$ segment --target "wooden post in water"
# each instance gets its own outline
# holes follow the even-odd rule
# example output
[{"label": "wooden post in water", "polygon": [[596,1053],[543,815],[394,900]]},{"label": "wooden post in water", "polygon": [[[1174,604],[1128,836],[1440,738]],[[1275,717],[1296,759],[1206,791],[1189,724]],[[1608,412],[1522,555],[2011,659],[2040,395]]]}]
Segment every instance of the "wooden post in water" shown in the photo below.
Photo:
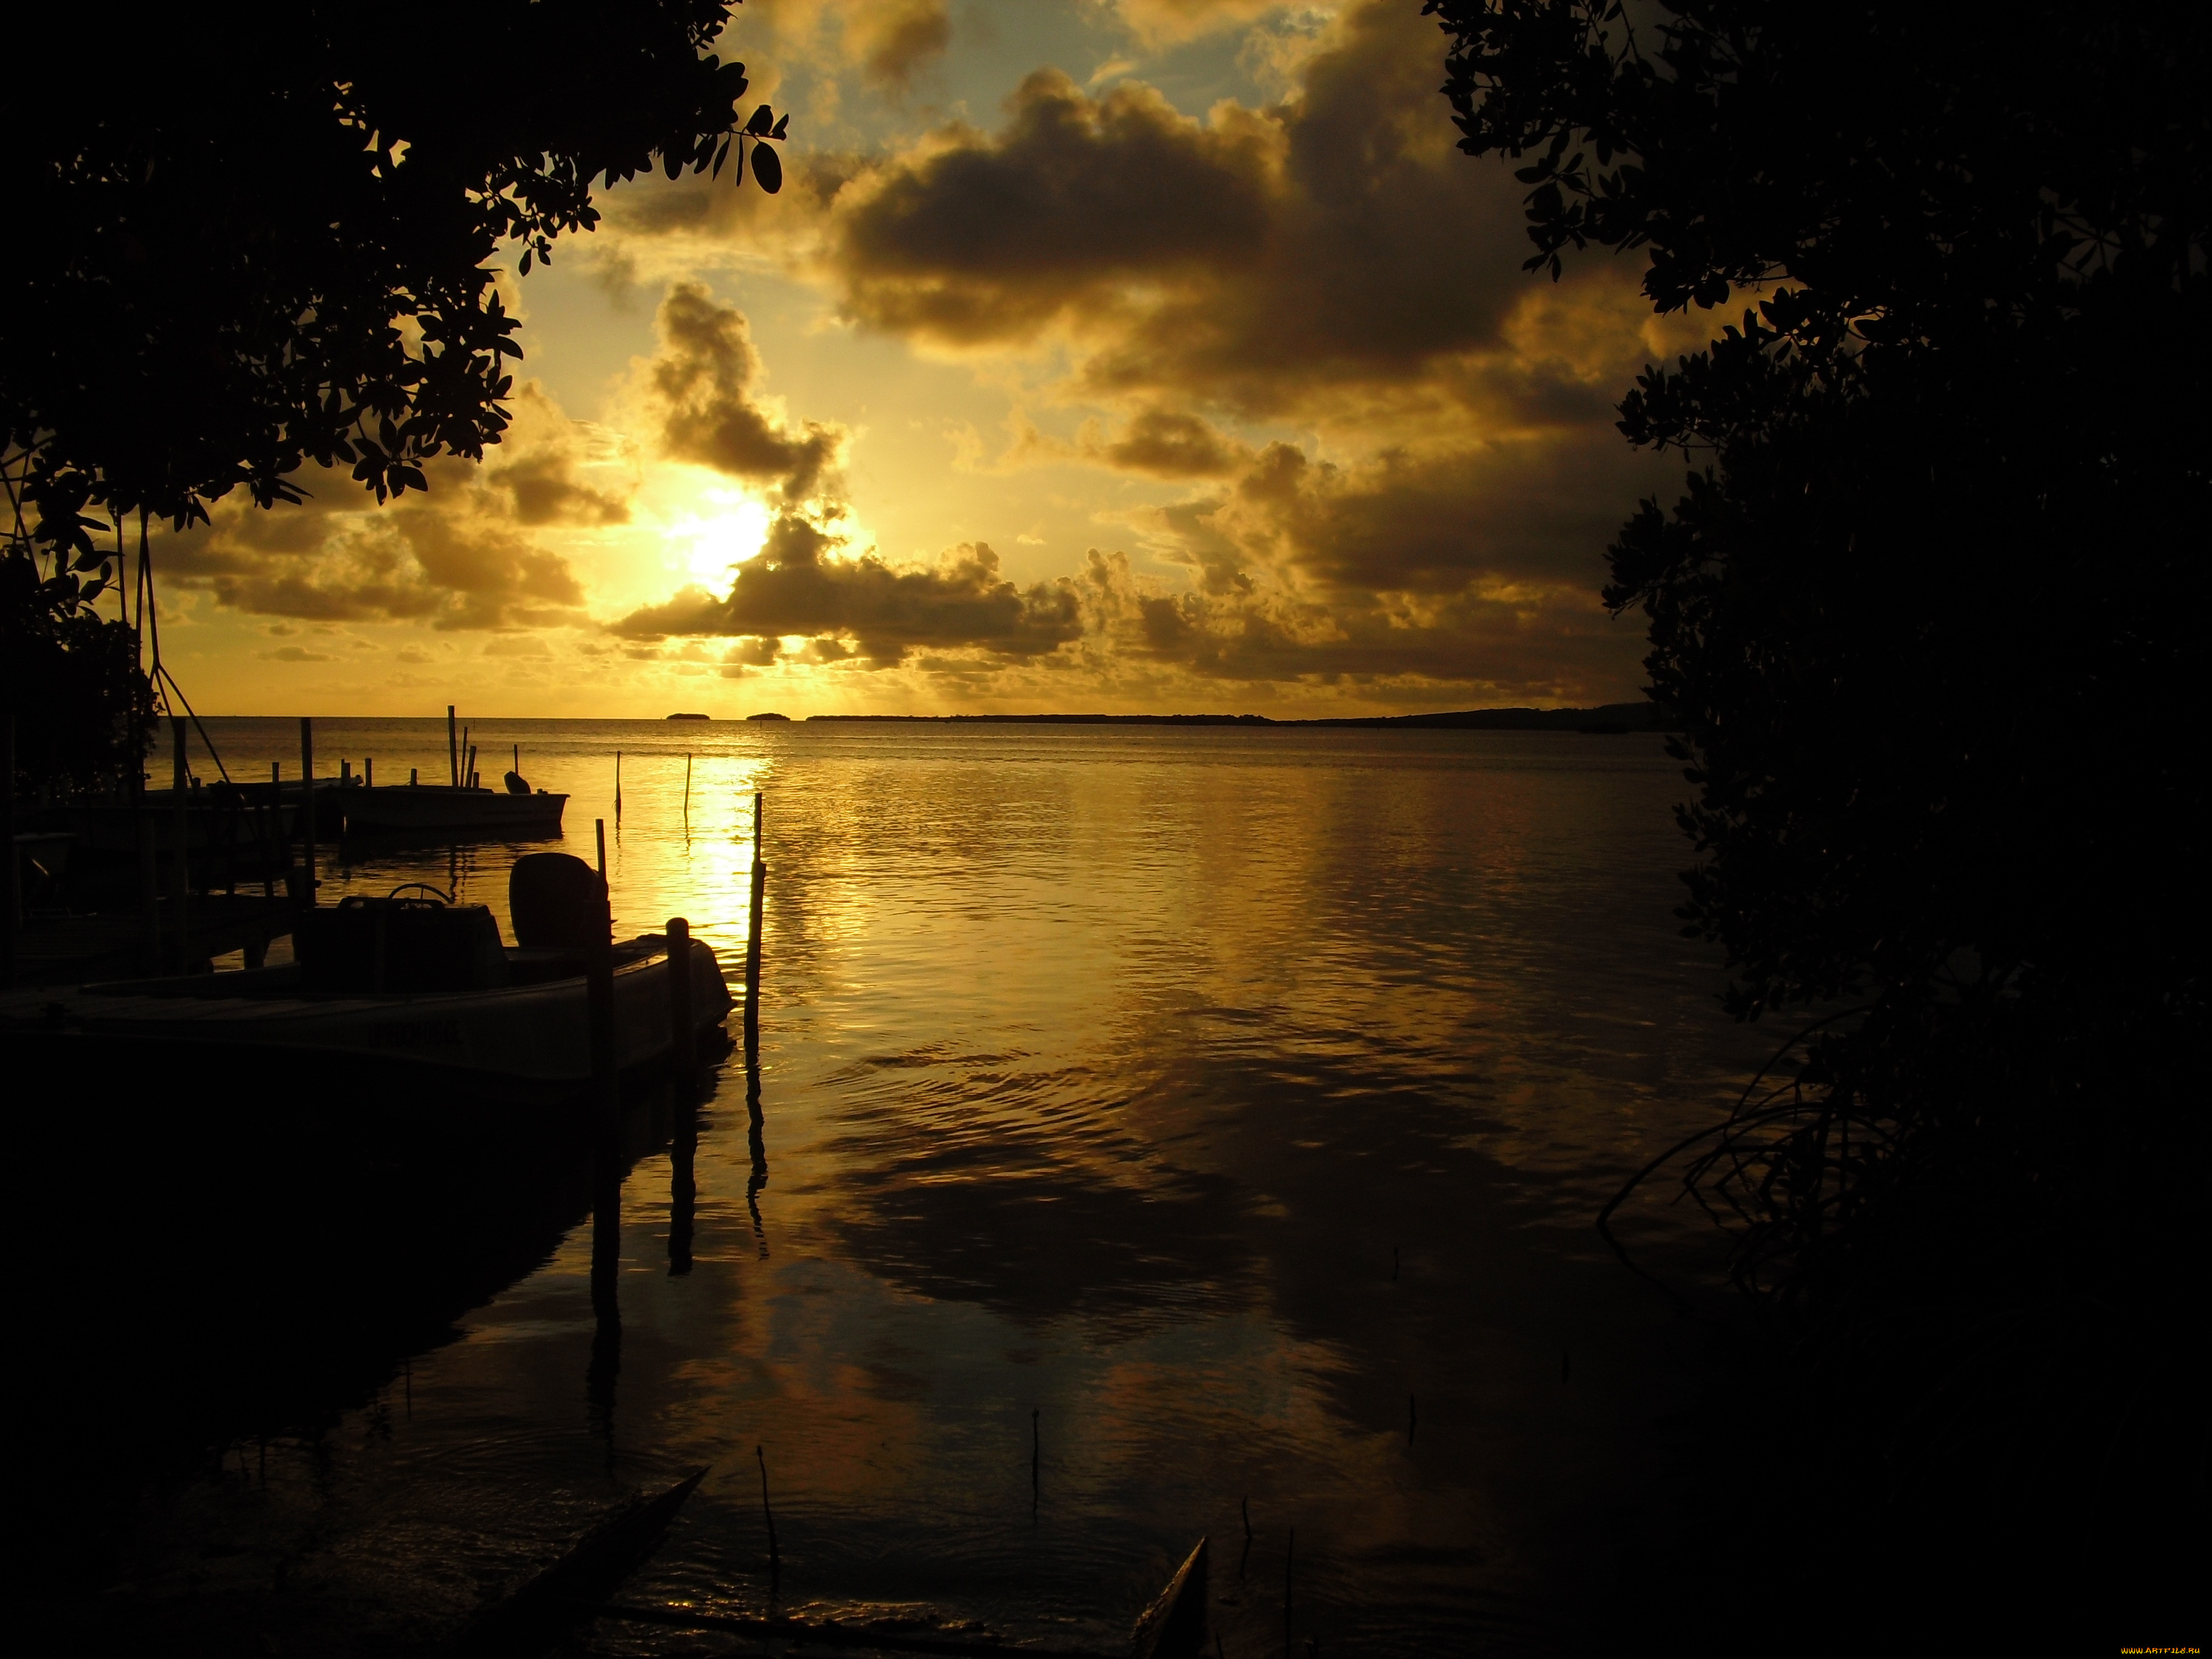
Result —
[{"label": "wooden post in water", "polygon": [[769,1497],[764,1456],[764,1448],[757,1444],[757,1458],[759,1463],[763,1514],[769,1536],[772,1597],[780,1585],[780,1551]]},{"label": "wooden post in water", "polygon": [[756,1063],[758,1041],[758,1009],[762,950],[762,915],[766,867],[762,856],[763,831],[763,794],[755,793],[754,857],[752,860],[746,970],[746,994],[744,1028],[749,1064]]},{"label": "wooden post in water", "polygon": [[623,752],[618,749],[616,752],[614,810],[615,817],[618,824],[622,813],[621,763]]},{"label": "wooden post in water", "polygon": [[447,710],[449,764],[450,784],[457,789],[460,781],[459,752],[456,731],[454,706],[449,705]]},{"label": "wooden post in water", "polygon": [[317,842],[314,794],[312,720],[308,717],[300,718],[302,787],[301,835],[303,849],[302,885],[295,903],[300,908],[313,908],[317,902]]},{"label": "wooden post in water", "polygon": [[688,828],[689,806],[689,798],[691,784],[693,756],[687,752],[685,781],[683,805],[683,815],[684,822]]},{"label": "wooden post in water", "polygon": [[175,799],[174,821],[176,839],[172,880],[176,937],[174,967],[179,974],[191,970],[188,914],[190,797],[186,726],[182,717],[173,713],[173,784]]},{"label": "wooden post in water", "polygon": [[698,1135],[697,1117],[698,1081],[691,942],[687,919],[678,917],[667,921],[668,996],[671,1036],[671,1085],[673,1109],[670,1149],[671,1176],[670,1224],[667,1243],[670,1276],[683,1276],[690,1273],[696,1189],[695,1166]]},{"label": "wooden post in water", "polygon": [[696,1034],[694,1011],[691,942],[687,918],[673,917],[665,923],[668,958],[668,1002],[671,1036],[671,1076],[680,1103],[688,1108],[696,1095]]},{"label": "wooden post in water", "polygon": [[588,1032],[591,1072],[589,1109],[594,1150],[595,1186],[603,1190],[619,1182],[620,1115],[611,903],[605,875],[604,819],[594,821],[600,849],[600,878],[597,917],[586,952]]}]

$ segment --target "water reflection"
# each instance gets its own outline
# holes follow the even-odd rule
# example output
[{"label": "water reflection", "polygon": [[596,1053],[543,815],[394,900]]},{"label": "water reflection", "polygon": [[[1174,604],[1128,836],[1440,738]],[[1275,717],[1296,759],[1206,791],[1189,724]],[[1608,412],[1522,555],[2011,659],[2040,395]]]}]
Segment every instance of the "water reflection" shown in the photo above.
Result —
[{"label": "water reflection", "polygon": [[[387,1345],[362,1384],[321,1396],[319,1439],[270,1415],[270,1483],[294,1517],[292,1583],[429,1632],[627,1490],[716,1466],[630,1595],[756,1611],[778,1589],[790,1605],[977,1619],[1012,1634],[1112,1647],[1200,1532],[1241,1552],[1214,1586],[1228,1654],[1280,1651],[1290,1583],[1296,1644],[1372,1653],[1555,1649],[1624,1585],[1669,1526],[1662,1418],[1692,1397],[1673,1310],[1613,1262],[1588,1221],[1620,1179],[1732,1088],[1747,1051],[1711,1009],[1715,969],[1674,933],[1673,768],[1644,740],[1397,734],[700,730],[479,725],[487,746],[520,741],[532,780],[571,793],[570,840],[605,816],[617,914],[631,932],[681,913],[742,978],[753,865],[769,853],[762,1017],[700,1098],[647,1109],[611,1184],[570,1168],[555,1222],[504,1280],[478,1274],[459,1341]],[[349,848],[325,895],[441,878],[504,918],[507,848]],[[319,725],[319,750],[405,767],[416,739],[442,764],[442,726]],[[1623,1224],[1651,1260],[1687,1262],[1698,1233],[1650,1206]],[[157,1250],[191,1235],[174,1205],[139,1232]],[[371,1395],[396,1373],[411,1409],[376,1417]],[[595,1629],[592,1650],[645,1650],[640,1634]],[[498,1156],[538,1156],[539,1130],[522,1126]],[[776,1576],[757,1476],[773,1471]],[[623,816],[611,812],[615,747],[623,750]],[[90,1299],[79,1281],[57,1318],[81,1321]],[[761,848],[750,794],[765,785],[771,805]],[[296,1294],[318,1302],[334,1280],[305,1273]]]}]

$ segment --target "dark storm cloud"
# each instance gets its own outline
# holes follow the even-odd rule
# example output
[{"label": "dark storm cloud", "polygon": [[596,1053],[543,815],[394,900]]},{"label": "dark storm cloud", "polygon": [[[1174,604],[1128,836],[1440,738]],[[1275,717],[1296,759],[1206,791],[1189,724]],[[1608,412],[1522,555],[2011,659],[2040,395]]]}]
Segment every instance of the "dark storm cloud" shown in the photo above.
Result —
[{"label": "dark storm cloud", "polygon": [[1112,467],[1165,478],[1213,477],[1231,472],[1251,457],[1249,448],[1229,439],[1204,420],[1187,413],[1154,408],[1143,410],[1133,416],[1119,436],[1090,452]]},{"label": "dark storm cloud", "polygon": [[897,665],[915,647],[974,647],[1005,659],[1035,658],[1080,636],[1082,623],[1079,600],[1070,584],[1036,585],[1024,590],[1000,576],[998,557],[987,544],[963,544],[938,567],[892,567],[872,554],[852,559],[831,557],[837,540],[816,525],[787,514],[775,524],[761,555],[738,567],[732,589],[726,598],[690,588],[666,604],[635,611],[613,625],[615,632],[638,640],[676,635],[729,635],[765,639],[807,635],[817,641],[813,661],[837,660],[846,655],[838,642],[853,641],[858,655],[878,667]]},{"label": "dark storm cloud", "polygon": [[1498,346],[1503,319],[1527,289],[1518,185],[1504,170],[1474,166],[1455,150],[1449,110],[1435,90],[1442,69],[1437,33],[1415,6],[1377,2],[1349,12],[1335,40],[1304,67],[1302,95],[1273,110],[1222,106],[1204,124],[1180,115],[1151,88],[1126,83],[1094,100],[1058,71],[1039,71],[1014,94],[1000,132],[955,128],[844,191],[837,200],[830,262],[848,312],[870,326],[958,344],[1019,341],[1057,323],[1087,344],[1083,379],[1097,392],[1184,391],[1252,414],[1279,411],[1334,383],[1401,379],[1443,358]]},{"label": "dark storm cloud", "polygon": [[1340,591],[1320,596],[1282,582],[1250,582],[1176,592],[1140,575],[1122,555],[1092,552],[1078,582],[1096,651],[1101,658],[1150,663],[1186,682],[1297,683],[1362,690],[1375,696],[1402,694],[1432,705],[1440,691],[1462,702],[1601,702],[1632,695],[1643,644],[1637,629],[1612,623],[1580,584],[1481,580],[1416,605],[1391,596]]},{"label": "dark storm cloud", "polygon": [[998,136],[954,127],[913,159],[890,166],[840,195],[830,257],[850,312],[874,327],[963,343],[1025,338],[1057,319],[1123,309],[1129,283],[1207,283],[1226,267],[1256,261],[1267,228],[1272,135],[1258,118],[1237,115],[1209,127],[1183,118],[1152,88],[1129,83],[1093,100],[1060,70],[1036,70],[1012,97],[1006,126]]},{"label": "dark storm cloud", "polygon": [[1618,445],[1600,446],[1554,438],[1497,442],[1424,454],[1389,449],[1356,467],[1312,462],[1295,446],[1272,444],[1206,515],[1208,526],[1258,562],[1275,562],[1325,589],[1409,595],[1446,595],[1478,579],[1562,580],[1593,586],[1601,576],[1601,551],[1639,490],[1660,488],[1674,467]]},{"label": "dark storm cloud", "polygon": [[647,370],[647,388],[660,425],[664,453],[747,480],[774,483],[787,502],[795,504],[817,494],[824,486],[846,440],[842,428],[810,422],[790,430],[757,400],[762,366],[746,319],[736,308],[717,304],[702,283],[680,283],[672,287],[657,314],[660,348]]}]

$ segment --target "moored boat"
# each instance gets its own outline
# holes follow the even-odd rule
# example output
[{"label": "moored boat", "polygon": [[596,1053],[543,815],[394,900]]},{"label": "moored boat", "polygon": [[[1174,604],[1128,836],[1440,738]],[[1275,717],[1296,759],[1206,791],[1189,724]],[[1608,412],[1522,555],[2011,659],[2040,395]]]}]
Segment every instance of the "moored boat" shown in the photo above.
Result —
[{"label": "moored boat", "polygon": [[[307,989],[298,963],[257,969],[21,991],[0,997],[0,1037],[85,1038],[100,1043],[181,1046],[234,1059],[251,1050],[339,1062],[398,1062],[469,1082],[559,1096],[581,1091],[592,1077],[585,978],[574,953],[507,948],[501,954],[520,981],[490,989],[416,993],[331,993]],[[647,934],[616,945],[615,985],[616,1061],[625,1071],[665,1063],[673,1052],[665,938]],[[735,1005],[711,950],[690,942],[696,1032],[717,1031]],[[530,982],[532,971],[559,975]]]},{"label": "moored boat", "polygon": [[343,796],[342,805],[348,832],[459,832],[528,836],[558,834],[568,795],[549,792],[509,793],[488,788],[417,784],[403,784],[350,790]]},{"label": "moored boat", "polygon": [[[188,1050],[210,1061],[276,1054],[349,1066],[377,1062],[501,1092],[563,1097],[586,1090],[593,1076],[586,944],[595,927],[605,941],[605,891],[589,866],[565,854],[537,854],[518,861],[509,882],[518,945],[505,945],[489,908],[447,903],[443,896],[360,897],[299,912],[293,928],[298,960],[276,967],[25,990],[0,995],[0,1042],[84,1043],[105,1054],[133,1045]],[[611,946],[613,1064],[624,1072],[696,1058],[702,1034],[718,1030],[734,1005],[718,962],[704,943],[687,939],[684,995],[678,993],[667,936],[647,933]]]}]

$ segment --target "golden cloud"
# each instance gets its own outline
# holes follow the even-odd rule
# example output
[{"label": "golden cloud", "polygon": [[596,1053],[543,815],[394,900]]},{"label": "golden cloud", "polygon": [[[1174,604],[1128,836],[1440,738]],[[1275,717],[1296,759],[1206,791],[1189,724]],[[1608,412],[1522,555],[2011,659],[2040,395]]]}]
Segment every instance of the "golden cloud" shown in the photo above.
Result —
[{"label": "golden cloud", "polygon": [[937,566],[893,566],[872,553],[852,558],[835,556],[842,541],[819,526],[787,514],[776,521],[760,555],[738,567],[732,591],[722,598],[693,586],[665,604],[636,611],[613,625],[615,632],[633,639],[656,640],[675,635],[738,635],[764,641],[803,635],[813,639],[812,661],[842,659],[844,640],[855,642],[854,654],[877,667],[896,665],[915,647],[974,647],[1002,658],[1033,657],[1053,651],[1081,634],[1080,605],[1068,584],[1038,584],[1024,591],[1000,575],[998,556],[987,544],[963,544]]},{"label": "golden cloud", "polygon": [[787,503],[794,505],[828,490],[847,437],[842,428],[811,422],[790,429],[756,397],[762,368],[745,318],[736,308],[718,305],[703,284],[681,282],[672,288],[656,316],[660,349],[644,371],[647,392],[665,454],[753,482],[773,482]]}]

